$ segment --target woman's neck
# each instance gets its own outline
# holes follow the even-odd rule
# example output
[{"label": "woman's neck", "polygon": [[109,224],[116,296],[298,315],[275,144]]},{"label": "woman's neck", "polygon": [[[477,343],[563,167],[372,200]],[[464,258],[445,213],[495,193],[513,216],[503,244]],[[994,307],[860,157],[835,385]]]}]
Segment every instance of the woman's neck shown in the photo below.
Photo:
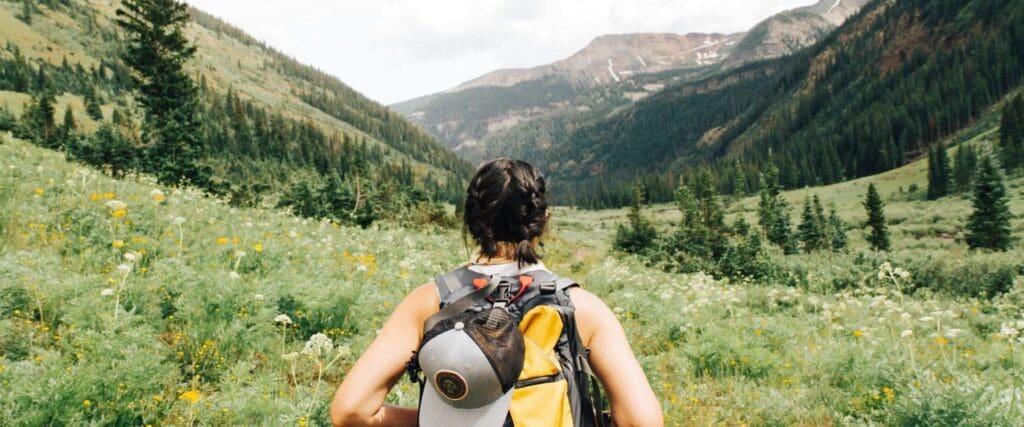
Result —
[{"label": "woman's neck", "polygon": [[472,264],[502,264],[516,262],[511,255],[511,251],[506,249],[504,246],[499,246],[497,252],[494,256],[490,257],[482,253],[479,248],[475,250],[470,259]]}]

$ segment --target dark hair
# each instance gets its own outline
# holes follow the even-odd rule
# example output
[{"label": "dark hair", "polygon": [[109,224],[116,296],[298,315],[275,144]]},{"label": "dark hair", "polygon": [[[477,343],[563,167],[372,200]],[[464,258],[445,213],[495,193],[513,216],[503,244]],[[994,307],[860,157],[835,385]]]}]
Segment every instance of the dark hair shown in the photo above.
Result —
[{"label": "dark hair", "polygon": [[464,222],[483,255],[490,257],[497,256],[500,242],[507,242],[514,245],[513,257],[520,265],[537,262],[540,258],[535,247],[535,240],[544,233],[547,222],[546,184],[543,176],[532,166],[524,161],[499,158],[485,163],[479,168],[468,187],[464,213]]}]

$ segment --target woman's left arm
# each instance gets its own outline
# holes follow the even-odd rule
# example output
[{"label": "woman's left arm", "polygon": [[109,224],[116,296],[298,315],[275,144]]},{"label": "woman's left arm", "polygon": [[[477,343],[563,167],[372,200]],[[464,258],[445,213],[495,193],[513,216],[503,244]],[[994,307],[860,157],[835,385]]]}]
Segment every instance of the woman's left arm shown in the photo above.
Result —
[{"label": "woman's left arm", "polygon": [[591,349],[589,361],[595,373],[608,393],[614,425],[618,427],[659,427],[664,425],[661,407],[640,365],[632,351],[622,325],[612,311],[600,298],[581,288],[574,288],[569,290],[572,301],[576,308],[576,317],[584,343]]},{"label": "woman's left arm", "polygon": [[388,392],[405,371],[406,363],[417,348],[422,334],[423,321],[437,310],[439,300],[434,283],[428,283],[411,291],[396,308],[373,342],[349,371],[336,392],[330,408],[332,423],[336,426],[415,426],[417,422],[417,412],[415,408],[400,408],[384,404]]}]

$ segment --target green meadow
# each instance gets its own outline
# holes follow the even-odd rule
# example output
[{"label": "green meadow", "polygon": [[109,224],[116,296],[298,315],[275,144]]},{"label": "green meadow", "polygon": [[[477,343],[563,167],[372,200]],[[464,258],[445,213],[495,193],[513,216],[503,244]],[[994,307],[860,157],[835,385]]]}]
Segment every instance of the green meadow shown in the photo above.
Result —
[{"label": "green meadow", "polygon": [[[114,180],[91,168],[66,161],[61,154],[6,137],[0,147],[0,425],[325,425],[331,392],[405,293],[468,257],[458,229],[406,229],[384,223],[363,229],[298,218],[278,209],[238,209],[193,190],[162,187],[143,175]],[[548,266],[601,296],[621,319],[671,424],[789,425],[793,424],[1016,425],[1023,423],[1024,290],[1017,280],[1020,249],[1004,254],[969,253],[960,239],[971,201],[958,195],[933,202],[923,202],[924,170],[920,162],[882,175],[831,186],[787,193],[796,210],[805,194],[815,193],[836,206],[849,227],[850,250],[832,255],[771,256],[794,273],[782,283],[732,281],[701,274],[670,274],[610,250],[610,237],[626,215],[622,210],[592,211],[556,208],[543,251]],[[878,184],[885,198],[895,247],[891,253],[869,252],[858,225],[865,217],[858,203],[868,180]],[[992,271],[1008,273],[1010,289],[994,297],[964,295],[963,286],[1005,279]],[[661,231],[671,229],[680,214],[670,205],[659,205],[645,211]],[[388,399],[413,406],[417,387],[403,378]],[[752,215],[757,201],[746,199],[730,202],[729,215]],[[1013,212],[1024,210],[1019,178],[1010,182]],[[980,133],[970,143],[985,144],[992,134]]]}]

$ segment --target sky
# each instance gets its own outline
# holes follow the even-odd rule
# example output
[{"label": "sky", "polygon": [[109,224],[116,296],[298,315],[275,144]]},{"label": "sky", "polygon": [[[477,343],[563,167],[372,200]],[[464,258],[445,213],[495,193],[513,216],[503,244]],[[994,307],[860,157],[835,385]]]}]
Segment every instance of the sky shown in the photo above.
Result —
[{"label": "sky", "polygon": [[221,18],[296,59],[333,75],[370,98],[386,105],[445,90],[496,69],[528,67],[550,63],[570,56],[598,35],[643,32],[714,32],[727,33],[745,31],[761,20],[777,12],[814,3],[816,0],[287,0],[187,0],[191,5]]}]

